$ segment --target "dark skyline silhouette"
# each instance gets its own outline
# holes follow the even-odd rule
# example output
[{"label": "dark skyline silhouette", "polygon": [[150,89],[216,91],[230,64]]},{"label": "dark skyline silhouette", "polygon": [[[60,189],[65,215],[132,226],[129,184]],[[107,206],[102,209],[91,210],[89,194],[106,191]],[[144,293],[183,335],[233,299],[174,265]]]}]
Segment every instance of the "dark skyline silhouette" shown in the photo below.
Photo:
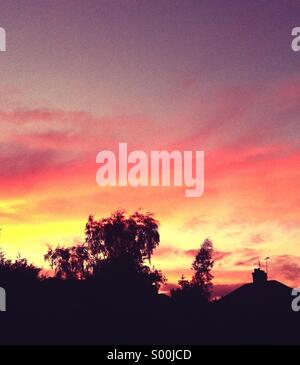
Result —
[{"label": "dark skyline silhouette", "polygon": [[211,241],[205,240],[196,253],[192,266],[194,271],[192,279],[179,278],[179,287],[171,291],[170,296],[159,293],[159,288],[167,279],[162,272],[147,265],[146,259],[150,259],[159,243],[158,221],[150,214],[134,213],[128,216],[122,211],[117,211],[109,217],[97,220],[90,216],[86,226],[86,243],[77,246],[67,247],[49,248],[44,258],[51,262],[56,275],[46,278],[40,274],[40,269],[28,263],[26,259],[19,257],[14,261],[6,259],[3,252],[0,256],[0,286],[5,287],[7,298],[7,311],[0,313],[1,332],[0,343],[5,344],[267,344],[295,344],[300,342],[296,324],[300,322],[299,313],[291,311],[292,289],[276,280],[268,280],[267,273],[260,268],[254,270],[252,283],[245,284],[218,300],[211,298],[212,287],[213,245]]}]

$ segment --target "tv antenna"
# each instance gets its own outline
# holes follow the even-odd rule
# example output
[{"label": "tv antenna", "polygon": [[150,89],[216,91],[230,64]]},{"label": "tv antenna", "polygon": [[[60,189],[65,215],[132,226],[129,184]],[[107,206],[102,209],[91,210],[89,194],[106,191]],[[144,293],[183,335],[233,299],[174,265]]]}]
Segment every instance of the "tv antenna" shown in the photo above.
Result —
[{"label": "tv antenna", "polygon": [[266,273],[268,273],[268,261],[270,258],[271,257],[267,257],[264,259],[265,261]]}]

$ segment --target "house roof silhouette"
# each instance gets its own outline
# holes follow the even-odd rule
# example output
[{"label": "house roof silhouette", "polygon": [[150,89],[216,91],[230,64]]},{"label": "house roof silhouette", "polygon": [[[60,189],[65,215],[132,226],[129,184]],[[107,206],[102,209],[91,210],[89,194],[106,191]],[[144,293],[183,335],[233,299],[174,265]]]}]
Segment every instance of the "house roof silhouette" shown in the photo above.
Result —
[{"label": "house roof silhouette", "polygon": [[228,308],[232,311],[247,311],[266,312],[291,311],[291,305],[292,295],[291,297],[292,288],[276,280],[268,280],[267,275],[262,269],[255,269],[252,274],[254,282],[245,284],[231,292],[219,300],[220,306]]},{"label": "house roof silhouette", "polygon": [[268,280],[266,272],[259,268],[254,270],[253,275],[253,282],[245,284],[225,296],[215,303],[214,322],[215,320],[214,340],[216,343],[227,344],[294,344],[299,343],[299,337],[298,330],[300,323],[300,318],[298,314],[292,310],[292,288],[276,280]]}]

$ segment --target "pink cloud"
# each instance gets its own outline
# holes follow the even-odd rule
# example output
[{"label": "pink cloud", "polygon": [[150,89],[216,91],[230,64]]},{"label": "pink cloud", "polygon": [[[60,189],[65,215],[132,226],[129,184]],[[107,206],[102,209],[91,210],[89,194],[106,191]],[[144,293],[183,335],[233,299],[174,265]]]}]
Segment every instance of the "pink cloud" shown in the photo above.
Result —
[{"label": "pink cloud", "polygon": [[294,285],[298,282],[300,285],[300,257],[292,255],[280,255],[276,256],[271,256],[269,263],[269,268],[272,278],[280,280],[286,280]]},{"label": "pink cloud", "polygon": [[265,238],[260,234],[255,234],[250,237],[250,242],[257,244],[260,244],[265,242]]}]

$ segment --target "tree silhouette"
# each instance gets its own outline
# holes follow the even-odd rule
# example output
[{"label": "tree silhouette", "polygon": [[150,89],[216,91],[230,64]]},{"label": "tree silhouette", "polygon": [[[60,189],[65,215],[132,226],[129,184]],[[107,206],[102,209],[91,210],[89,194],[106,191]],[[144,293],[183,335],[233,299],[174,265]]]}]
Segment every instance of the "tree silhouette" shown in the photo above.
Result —
[{"label": "tree silhouette", "polygon": [[111,260],[126,255],[130,256],[137,266],[141,265],[145,259],[151,260],[152,253],[159,244],[160,238],[158,230],[159,225],[158,222],[151,213],[144,214],[136,212],[126,218],[125,211],[118,210],[109,217],[96,221],[93,216],[90,216],[86,225],[86,242],[93,258],[97,261],[103,259]]},{"label": "tree silhouette", "polygon": [[44,259],[50,263],[51,268],[54,268],[56,277],[62,279],[84,279],[90,275],[89,265],[90,267],[90,255],[87,247],[83,245],[76,245],[78,246],[66,247],[62,247],[58,246],[57,248],[53,249],[49,247]]},{"label": "tree silhouette", "polygon": [[[220,300],[213,302],[209,300],[212,284],[211,270],[213,266],[212,254],[213,246],[211,240],[205,240],[197,252],[192,264],[193,274],[191,280],[181,277],[178,289],[172,291],[172,299],[157,292],[164,279],[161,272],[147,265],[156,244],[148,249],[146,241],[140,245],[140,251],[134,250],[132,254],[129,248],[143,234],[137,231],[145,227],[143,218],[128,222],[131,216],[116,213],[109,218],[98,221],[90,218],[88,224],[92,223],[98,234],[103,236],[97,244],[104,246],[96,253],[91,252],[92,241],[80,245],[64,248],[49,249],[46,255],[56,272],[56,278],[39,276],[40,269],[30,264],[19,255],[16,260],[8,260],[0,249],[0,288],[3,286],[7,311],[1,314],[0,344],[109,344],[113,343],[128,344],[135,343],[185,344],[298,344],[297,329],[298,317],[291,309],[291,288],[275,280],[267,280],[263,286],[248,282]],[[267,323],[263,330],[257,331],[262,322]],[[143,237],[149,237],[151,232],[145,232]],[[121,241],[128,248],[121,247]],[[45,325],[50,324],[45,332]]]},{"label": "tree silhouette", "polygon": [[213,269],[214,262],[212,258],[213,250],[213,244],[211,240],[205,239],[202,245],[196,254],[195,259],[192,265],[192,269],[194,270],[194,273],[191,284],[196,287],[199,288],[202,294],[205,298],[209,298],[211,294],[212,286],[212,282],[213,276],[211,273],[212,267]]},{"label": "tree silhouette", "polygon": [[191,280],[188,280],[182,275],[181,279],[178,282],[179,288],[171,290],[171,294],[172,298],[178,301],[185,302],[207,302],[210,298],[212,287],[212,281],[213,277],[211,273],[211,269],[213,268],[214,262],[212,258],[213,250],[213,243],[208,239],[206,239],[201,246],[195,256],[195,258],[192,264],[192,269],[194,273]]},{"label": "tree silhouette", "polygon": [[16,285],[22,285],[25,283],[32,283],[37,281],[41,269],[33,265],[28,263],[27,259],[20,257],[20,253],[14,261],[7,259],[3,251],[0,249],[0,284],[5,286]]},{"label": "tree silhouette", "polygon": [[116,210],[110,217],[97,220],[95,220],[93,216],[89,216],[85,231],[85,243],[80,245],[69,247],[58,247],[53,249],[49,246],[48,251],[44,257],[55,271],[56,277],[63,279],[78,279],[97,278],[103,282],[108,282],[116,286],[116,283],[135,282],[145,287],[150,287],[158,291],[159,287],[165,280],[160,271],[154,269],[150,269],[145,263],[146,259],[151,263],[151,257],[155,248],[159,245],[160,238],[158,230],[159,224],[151,213],[142,214],[140,211],[127,216],[124,210]]},{"label": "tree silhouette", "polygon": [[179,285],[182,290],[187,289],[190,287],[190,283],[189,280],[186,279],[184,275],[182,275],[180,280],[178,282]]}]

